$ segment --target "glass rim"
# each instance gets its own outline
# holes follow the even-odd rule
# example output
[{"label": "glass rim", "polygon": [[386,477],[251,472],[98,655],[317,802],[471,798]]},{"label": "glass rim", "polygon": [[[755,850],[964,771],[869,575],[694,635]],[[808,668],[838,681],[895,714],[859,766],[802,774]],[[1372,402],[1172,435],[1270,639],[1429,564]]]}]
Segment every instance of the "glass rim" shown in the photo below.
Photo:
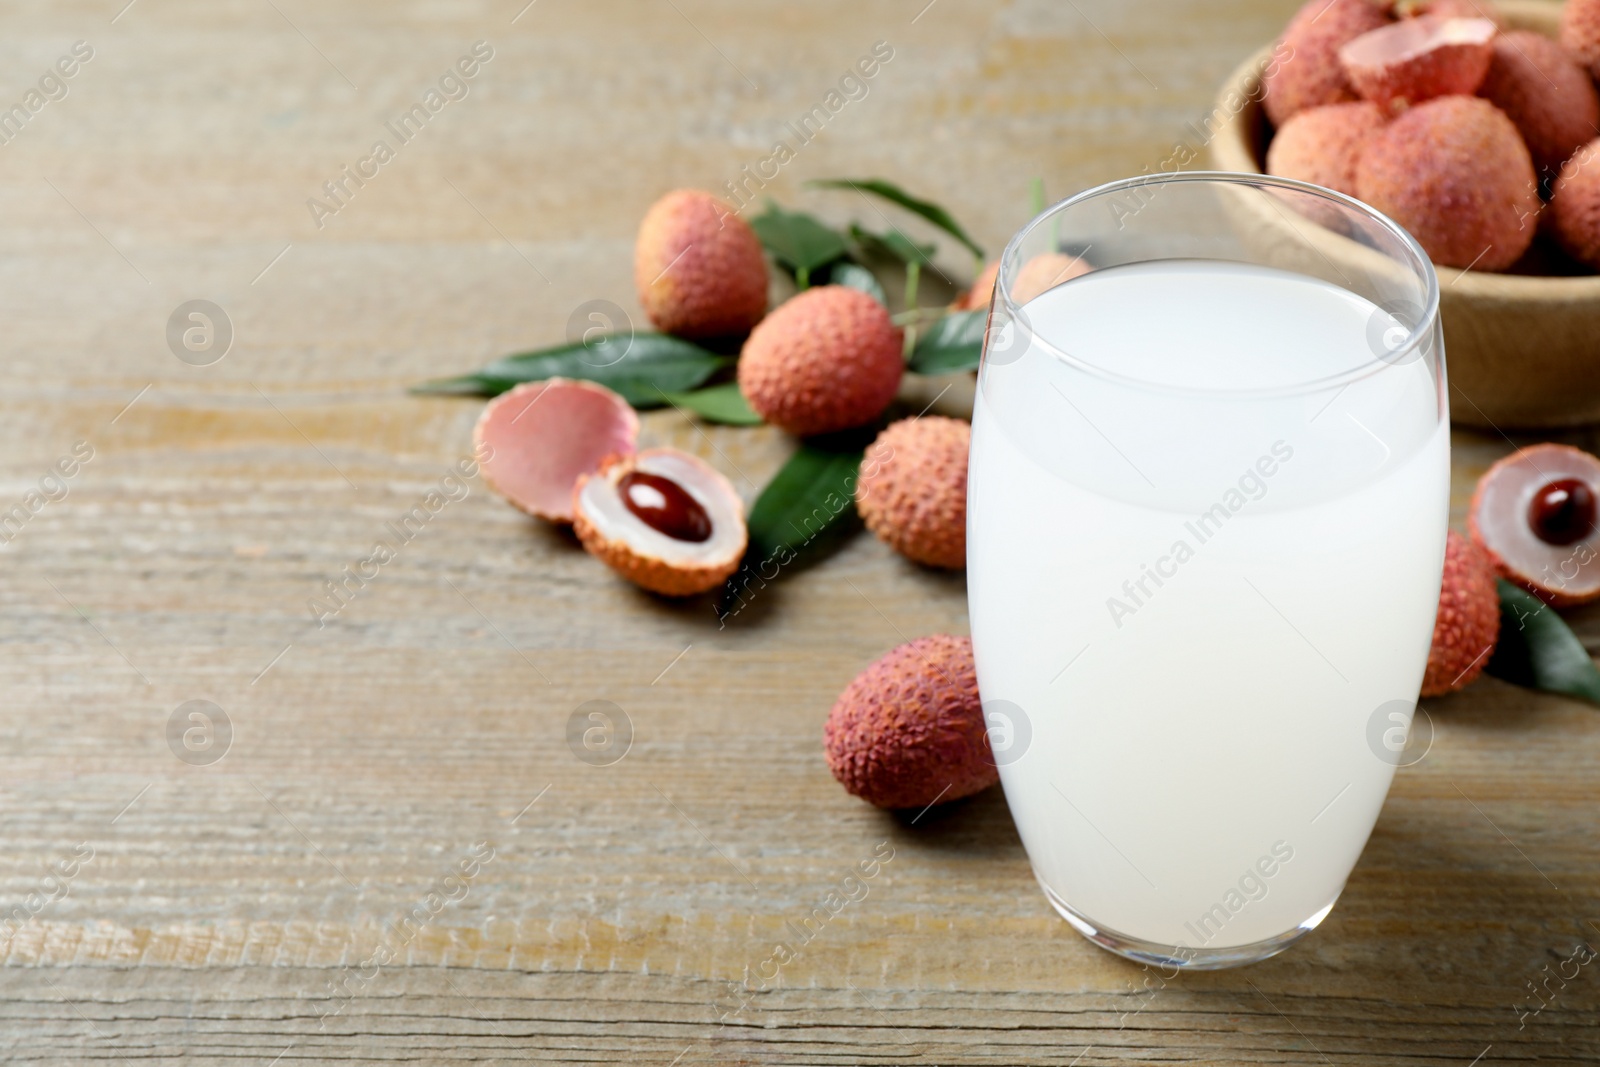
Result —
[{"label": "glass rim", "polygon": [[[1308,395],[1344,387],[1387,368],[1411,362],[1414,354],[1435,331],[1439,316],[1440,290],[1436,269],[1418,241],[1389,217],[1353,197],[1307,182],[1263,174],[1210,170],[1139,176],[1112,181],[1082,191],[1046,208],[1015,233],[1001,253],[995,287],[995,300],[1012,321],[1024,327],[1047,352],[1076,369],[1123,386],[1142,390],[1217,399],[1248,399]],[[1072,207],[1111,194],[1154,185],[1193,183],[1277,188],[1315,196],[1367,218],[1394,236],[1412,257],[1425,285],[1423,315],[1402,343],[1389,352],[1334,375],[1284,385],[1239,389],[1180,385],[1152,381],[1120,373],[1076,357],[1027,326],[1028,317],[1010,294],[1015,272],[1011,267],[1013,257],[1020,261],[1020,245],[1043,224]],[[1076,279],[1059,283],[1068,286]]]}]

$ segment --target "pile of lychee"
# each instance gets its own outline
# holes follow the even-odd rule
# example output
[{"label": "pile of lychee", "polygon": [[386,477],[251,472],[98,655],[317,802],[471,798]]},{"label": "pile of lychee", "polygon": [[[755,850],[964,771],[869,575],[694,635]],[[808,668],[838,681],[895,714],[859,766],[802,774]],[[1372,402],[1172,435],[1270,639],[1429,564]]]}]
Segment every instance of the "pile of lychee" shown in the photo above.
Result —
[{"label": "pile of lychee", "polygon": [[1527,256],[1542,228],[1577,263],[1600,270],[1600,99],[1594,80],[1600,73],[1600,0],[1566,0],[1558,41],[1532,31],[1508,29],[1488,0],[1310,0],[1290,21],[1263,76],[1263,106],[1276,131],[1265,155],[1268,173],[1312,182],[1357,198],[1394,219],[1414,236],[1436,264],[1464,269],[1537,272]]},{"label": "pile of lychee", "polygon": [[[803,289],[768,312],[769,274],[763,247],[752,227],[728,205],[709,193],[679,189],[652,205],[640,226],[635,249],[635,279],[641,306],[661,332],[697,342],[738,345],[737,385],[748,406],[767,423],[803,438],[872,426],[882,418],[897,394],[905,368],[903,334],[879,299],[862,290],[833,284]],[[520,385],[489,402],[476,427],[486,481],[519,509],[553,522],[571,525],[583,547],[622,576],[657,595],[690,596],[719,587],[739,568],[748,544],[743,501],[725,477],[700,458],[675,448],[636,449],[640,421],[624,397],[596,382],[553,378]],[[965,420],[926,415],[889,424],[867,450],[854,496],[867,527],[904,556],[932,567],[965,566],[966,459],[970,430]]]},{"label": "pile of lychee", "polygon": [[[1481,676],[1500,639],[1501,607],[1497,577],[1526,589],[1553,610],[1600,601],[1600,458],[1566,445],[1539,443],[1496,462],[1479,481],[1468,512],[1468,536],[1448,532],[1436,624],[1419,695],[1434,698],[1465,688]],[[989,743],[970,639],[943,635],[918,639],[893,650],[868,667],[840,695],[823,729],[827,760],[834,775],[849,792],[883,809],[915,809],[972,795],[998,782],[1000,774]]]}]

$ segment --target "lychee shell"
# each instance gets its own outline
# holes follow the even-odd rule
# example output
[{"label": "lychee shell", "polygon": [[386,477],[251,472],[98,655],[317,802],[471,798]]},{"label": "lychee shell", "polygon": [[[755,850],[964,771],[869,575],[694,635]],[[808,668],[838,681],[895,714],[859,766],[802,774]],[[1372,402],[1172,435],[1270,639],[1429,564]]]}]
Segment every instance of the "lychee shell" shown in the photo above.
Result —
[{"label": "lychee shell", "polygon": [[970,425],[964,420],[938,416],[926,416],[894,423],[885,429],[866,451],[856,489],[856,505],[867,527],[891,548],[915,562],[934,567],[957,569],[966,565],[966,499]]},{"label": "lychee shell", "polygon": [[802,437],[862,426],[874,420],[894,398],[904,370],[901,332],[892,324],[887,309],[870,295],[852,288],[831,285],[805,290],[777,308],[760,323],[746,341],[738,365],[738,383],[748,403],[767,422]]},{"label": "lychee shell", "polygon": [[1531,156],[1511,120],[1486,100],[1463,96],[1445,96],[1412,107],[1379,131],[1363,149],[1357,168],[1358,198],[1394,219],[1416,238],[1437,265],[1493,271],[1509,267],[1526,251],[1535,234],[1541,205]]},{"label": "lychee shell", "polygon": [[1494,23],[1481,19],[1450,19],[1433,14],[1398,21],[1350,41],[1338,53],[1348,80],[1359,96],[1376,104],[1392,115],[1431,98],[1475,93],[1486,76],[1493,54]]},{"label": "lychee shell", "polygon": [[990,755],[970,639],[941,635],[922,638],[888,652],[850,683],[832,709],[823,732],[829,768],[849,792],[883,809],[919,808],[972,795],[996,783],[999,773]]},{"label": "lychee shell", "polygon": [[1513,30],[1494,40],[1491,66],[1478,94],[1505,112],[1521,132],[1540,174],[1554,175],[1576,150],[1600,133],[1600,96],[1587,73],[1561,45],[1539,33]]},{"label": "lychee shell", "polygon": [[663,332],[694,339],[744,335],[760,320],[767,307],[768,274],[762,247],[752,228],[721,200],[702,191],[685,189],[666,194],[648,210],[640,226],[635,247],[635,281],[641,304],[652,323]]},{"label": "lychee shell", "polygon": [[1301,111],[1288,120],[1273,138],[1266,156],[1267,172],[1274,175],[1308,182],[1356,197],[1356,170],[1361,148],[1384,124],[1385,118],[1376,105],[1363,101],[1330,105]]},{"label": "lychee shell", "polygon": [[1355,96],[1336,55],[1341,46],[1358,36],[1389,23],[1388,15],[1370,0],[1309,0],[1290,20],[1279,43],[1282,60],[1264,76],[1264,107],[1274,126],[1282,126],[1294,113],[1308,108],[1355,100]]},{"label": "lychee shell", "polygon": [[1600,139],[1596,139],[1577,151],[1562,168],[1561,174],[1554,186],[1549,209],[1551,216],[1548,227],[1569,255],[1600,271]]},{"label": "lychee shell", "polygon": [[1439,607],[1421,693],[1425,697],[1439,696],[1464,688],[1480,675],[1496,646],[1500,623],[1499,600],[1492,565],[1476,544],[1453,531],[1448,533]]}]

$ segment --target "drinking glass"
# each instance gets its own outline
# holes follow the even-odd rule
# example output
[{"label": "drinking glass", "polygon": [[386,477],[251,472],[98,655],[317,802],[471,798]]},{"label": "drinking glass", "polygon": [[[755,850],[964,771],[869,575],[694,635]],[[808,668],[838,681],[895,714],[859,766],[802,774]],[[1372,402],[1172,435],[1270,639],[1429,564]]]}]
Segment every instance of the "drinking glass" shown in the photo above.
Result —
[{"label": "drinking glass", "polygon": [[1304,183],[1243,174],[1187,173],[1114,182],[1053,206],[1015,235],[1002,256],[979,375],[969,475],[968,593],[979,683],[1004,792],[1036,875],[1052,905],[1079,931],[1113,953],[1166,966],[1206,969],[1266,959],[1316,927],[1332,908],[1372,829],[1398,762],[1424,672],[1440,588],[1448,509],[1448,410],[1436,275],[1420,246],[1394,223],[1351,198]]}]

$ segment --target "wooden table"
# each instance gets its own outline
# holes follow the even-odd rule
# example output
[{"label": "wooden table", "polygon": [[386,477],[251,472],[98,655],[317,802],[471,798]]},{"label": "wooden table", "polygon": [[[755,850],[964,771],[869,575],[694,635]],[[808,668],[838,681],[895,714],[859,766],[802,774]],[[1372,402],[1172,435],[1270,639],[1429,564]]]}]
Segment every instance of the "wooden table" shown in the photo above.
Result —
[{"label": "wooden table", "polygon": [[[1396,1064],[1591,1062],[1600,1054],[1600,965],[1584,967],[1536,1017],[1516,1014],[1581,939],[1600,945],[1595,710],[1490,681],[1428,706],[1438,735],[1427,759],[1403,772],[1338,909],[1289,954],[1242,971],[1156,979],[1086,943],[1046,907],[998,790],[910,826],[849,798],[826,771],[819,732],[835,695],[864,664],[905,638],[966,628],[963,579],[913,569],[868,537],[765,593],[739,625],[721,630],[707,603],[666,604],[621,585],[559,533],[525,519],[473,482],[322,628],[307,607],[466,454],[478,402],[407,397],[404,385],[562,335],[580,303],[609,298],[633,314],[631,236],[647,203],[676,185],[722,189],[881,39],[895,57],[770,184],[772,194],[841,222],[867,207],[800,184],[811,176],[884,175],[949,204],[993,250],[1026,218],[1033,175],[1058,195],[1158,163],[1239,57],[1275,34],[1293,5],[1262,0],[747,4],[718,0],[436,0],[400,5],[352,0],[80,0],[49,6],[5,3],[0,105],[19,101],[81,39],[94,52],[0,151],[0,267],[4,308],[3,511],[21,502],[80,440],[94,455],[40,498],[4,543],[0,883],[12,926],[0,979],[0,1054],[7,1063],[159,1062],[1102,1063],[1133,1061]],[[456,98],[320,220],[307,206],[480,40],[494,51]],[[856,863],[887,841],[895,858],[782,972],[783,987],[739,1005],[734,986]],[[657,413],[645,436],[705,455],[751,496],[791,447],[778,433],[709,428]],[[588,700],[614,701],[632,724],[632,750],[609,767],[580,763],[565,741],[569,715]],[[173,355],[166,323],[189,300],[213,301],[232,325],[231,349]],[[211,734],[215,762],[181,746],[192,700],[222,708],[232,735]],[[1507,441],[1460,435],[1456,503]],[[1592,649],[1600,616],[1577,619]]]}]

